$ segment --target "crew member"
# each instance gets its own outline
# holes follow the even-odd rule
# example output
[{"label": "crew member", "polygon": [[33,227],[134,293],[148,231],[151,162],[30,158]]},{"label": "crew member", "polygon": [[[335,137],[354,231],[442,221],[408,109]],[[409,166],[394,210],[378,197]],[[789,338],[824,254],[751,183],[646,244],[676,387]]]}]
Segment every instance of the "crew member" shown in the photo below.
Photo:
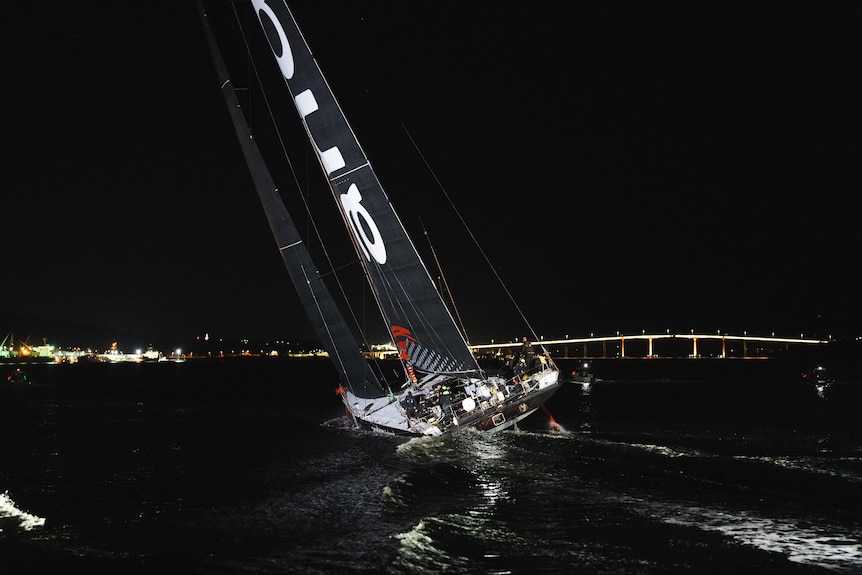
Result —
[{"label": "crew member", "polygon": [[520,355],[526,365],[526,369],[529,370],[533,369],[536,359],[536,355],[533,347],[529,339],[525,335],[522,339],[522,345],[520,351]]}]

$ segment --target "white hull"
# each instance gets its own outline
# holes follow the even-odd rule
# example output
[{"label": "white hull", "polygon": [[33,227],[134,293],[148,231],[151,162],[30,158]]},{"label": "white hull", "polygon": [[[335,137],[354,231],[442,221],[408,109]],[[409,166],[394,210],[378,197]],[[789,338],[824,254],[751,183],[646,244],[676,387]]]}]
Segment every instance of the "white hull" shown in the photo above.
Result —
[{"label": "white hull", "polygon": [[[362,427],[389,434],[421,436],[434,436],[460,429],[473,427],[488,432],[495,432],[507,429],[534,413],[559,387],[559,372],[554,369],[544,369],[516,385],[511,381],[494,378],[484,381],[465,382],[464,390],[453,395],[453,400],[446,405],[409,385],[401,393],[388,397],[372,399],[359,398],[347,390],[344,394],[343,399],[351,417]],[[411,412],[405,406],[410,394],[424,399],[423,406]]]}]

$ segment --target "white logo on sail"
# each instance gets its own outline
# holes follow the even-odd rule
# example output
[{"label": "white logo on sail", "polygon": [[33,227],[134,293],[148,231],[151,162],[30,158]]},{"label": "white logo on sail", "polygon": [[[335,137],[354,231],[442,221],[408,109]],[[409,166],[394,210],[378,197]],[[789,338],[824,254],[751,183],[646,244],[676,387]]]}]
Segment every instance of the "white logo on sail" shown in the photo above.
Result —
[{"label": "white logo on sail", "polygon": [[[312,143],[318,152],[327,174],[331,174],[335,171],[344,167],[346,163],[342,155],[337,146],[321,152],[312,138]],[[295,104],[300,114],[303,119],[320,108],[311,90],[305,90],[297,95],[294,99]]]},{"label": "white logo on sail", "polygon": [[347,193],[340,196],[343,208],[349,219],[353,231],[359,242],[365,256],[369,260],[374,259],[377,263],[382,265],[386,263],[387,256],[382,237],[376,224],[367,210],[361,203],[362,197],[356,184],[350,184]]},{"label": "white logo on sail", "polygon": [[294,74],[294,62],[291,49],[285,33],[277,17],[266,3],[260,0],[251,0],[257,11],[257,13],[283,76],[288,80],[292,78]]},{"label": "white logo on sail", "polygon": [[[356,184],[350,184],[347,193],[340,196],[342,206],[349,221],[352,230],[365,256],[369,261],[373,260],[382,265],[386,263],[387,253],[379,229],[367,209],[361,203],[362,197]],[[295,63],[289,41],[279,18],[265,0],[252,0],[260,21],[285,80],[291,80],[295,72]],[[328,175],[347,165],[337,145],[321,151],[306,123],[307,131]],[[318,102],[311,89],[306,89],[295,95],[294,102],[302,120],[319,110]]]},{"label": "white logo on sail", "polygon": [[[282,74],[286,80],[291,80],[295,72],[295,63],[291,47],[284,29],[278,16],[264,0],[252,0],[259,19]],[[317,150],[328,174],[342,168],[346,165],[342,155],[336,146],[321,152],[310,132],[312,142]],[[317,101],[310,89],[297,94],[294,101],[300,116],[304,119],[310,114],[318,110]]]}]

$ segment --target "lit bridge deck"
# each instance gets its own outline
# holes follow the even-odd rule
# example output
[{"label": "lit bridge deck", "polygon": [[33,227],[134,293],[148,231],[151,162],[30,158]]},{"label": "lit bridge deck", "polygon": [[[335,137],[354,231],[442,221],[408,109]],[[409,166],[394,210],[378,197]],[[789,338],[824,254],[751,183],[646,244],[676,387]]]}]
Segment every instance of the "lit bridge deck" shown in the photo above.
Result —
[{"label": "lit bridge deck", "polygon": [[[674,357],[697,358],[765,358],[792,345],[827,345],[831,340],[786,337],[693,333],[623,334],[535,341],[533,345],[544,346],[554,357],[599,358],[670,358]],[[472,345],[471,349],[479,353],[505,353],[521,346],[520,342],[495,343]]]}]

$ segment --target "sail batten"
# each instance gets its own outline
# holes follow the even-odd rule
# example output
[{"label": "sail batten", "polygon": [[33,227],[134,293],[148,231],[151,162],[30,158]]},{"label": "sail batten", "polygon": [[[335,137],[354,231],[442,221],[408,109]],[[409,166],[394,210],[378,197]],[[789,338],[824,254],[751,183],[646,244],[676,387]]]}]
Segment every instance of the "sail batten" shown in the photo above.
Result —
[{"label": "sail batten", "polygon": [[366,168],[371,168],[371,164],[367,162],[364,164],[353,168],[347,172],[338,174],[337,176],[333,177],[329,180],[333,185],[337,185],[337,183],[343,181],[343,179],[353,173]]},{"label": "sail batten", "polygon": [[303,244],[302,240],[298,240],[290,244],[279,247],[279,250],[282,251],[287,250],[299,245]]}]

